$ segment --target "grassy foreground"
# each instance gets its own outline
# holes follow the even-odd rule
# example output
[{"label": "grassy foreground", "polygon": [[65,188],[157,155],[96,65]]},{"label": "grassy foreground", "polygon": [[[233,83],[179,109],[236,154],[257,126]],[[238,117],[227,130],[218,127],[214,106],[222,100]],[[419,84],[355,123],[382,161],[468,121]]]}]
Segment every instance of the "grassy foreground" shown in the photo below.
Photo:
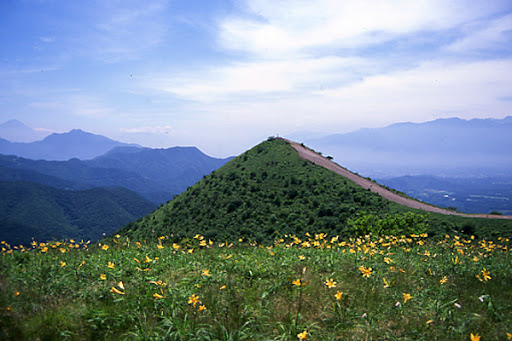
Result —
[{"label": "grassy foreground", "polygon": [[29,249],[1,244],[0,265],[0,340],[51,340],[55,339],[92,340],[140,339],[151,340],[469,340],[512,340],[512,245],[508,239],[499,239],[494,242],[453,235],[436,241],[419,235],[344,240],[322,234],[306,236],[285,236],[266,247],[243,239],[233,244],[215,243],[199,236],[176,243],[166,237],[137,242],[118,235],[107,243],[91,246],[71,240],[44,244],[34,243]]}]

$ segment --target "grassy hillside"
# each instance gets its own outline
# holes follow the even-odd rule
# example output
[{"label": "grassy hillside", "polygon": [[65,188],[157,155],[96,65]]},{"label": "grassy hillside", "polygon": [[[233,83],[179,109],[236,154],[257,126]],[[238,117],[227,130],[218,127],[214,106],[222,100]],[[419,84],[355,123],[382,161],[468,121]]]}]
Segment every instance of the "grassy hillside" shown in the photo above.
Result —
[{"label": "grassy hillside", "polygon": [[399,233],[428,231],[439,234],[456,231],[488,236],[492,233],[510,235],[512,228],[512,221],[500,221],[454,217],[432,214],[421,217],[425,212],[413,210],[390,202],[367,190],[362,189],[343,177],[300,158],[287,142],[279,139],[270,139],[251,149],[204,178],[181,195],[148,216],[123,228],[122,233],[141,239],[159,235],[171,235],[178,238],[202,234],[208,238],[225,239],[248,237],[258,241],[269,240],[280,235],[320,232],[345,235],[372,233]]},{"label": "grassy hillside", "polygon": [[58,189],[29,182],[0,182],[0,239],[13,244],[29,244],[33,238],[39,241],[54,239],[75,238],[75,239],[96,240],[115,231],[125,224],[151,212],[156,206],[135,193],[122,188],[114,188],[110,189],[98,188],[80,191],[70,191]]}]

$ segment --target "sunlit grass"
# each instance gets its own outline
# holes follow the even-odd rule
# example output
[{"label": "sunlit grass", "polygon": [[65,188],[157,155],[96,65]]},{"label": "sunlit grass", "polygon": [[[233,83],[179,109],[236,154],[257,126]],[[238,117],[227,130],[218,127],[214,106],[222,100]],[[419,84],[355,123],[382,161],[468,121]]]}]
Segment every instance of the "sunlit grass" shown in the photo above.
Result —
[{"label": "sunlit grass", "polygon": [[27,247],[2,244],[0,259],[0,339],[90,339],[247,340],[358,340],[362,339],[385,340],[471,340],[501,340],[512,339],[512,272],[510,240],[501,238],[495,241],[478,240],[468,237],[450,236],[434,241],[423,235],[355,238],[343,240],[338,236],[317,235],[285,236],[268,246],[241,239],[231,243],[216,243],[201,236],[178,241],[163,235],[151,241],[132,241],[120,235],[94,246],[73,240],[48,243],[33,243]]}]

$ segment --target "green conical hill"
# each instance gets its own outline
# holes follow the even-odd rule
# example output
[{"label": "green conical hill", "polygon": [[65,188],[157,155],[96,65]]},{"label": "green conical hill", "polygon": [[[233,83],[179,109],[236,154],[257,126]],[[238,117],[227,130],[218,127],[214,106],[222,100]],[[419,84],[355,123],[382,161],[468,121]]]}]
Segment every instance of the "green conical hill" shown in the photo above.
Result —
[{"label": "green conical hill", "polygon": [[271,139],[254,147],[204,178],[185,192],[156,211],[135,223],[129,225],[119,232],[139,239],[163,235],[173,235],[178,238],[198,234],[217,240],[226,238],[247,237],[258,240],[273,238],[276,232],[283,234],[287,233],[300,234],[307,232],[322,232],[339,234],[348,219],[362,212],[381,214],[389,212],[391,203],[376,194],[362,188],[341,176],[301,158],[288,142],[280,139]]},{"label": "green conical hill", "polygon": [[[176,239],[191,237],[197,234],[216,240],[233,240],[242,236],[257,241],[270,241],[283,234],[326,233],[330,235],[379,234],[403,234],[427,232],[432,235],[463,233],[483,238],[512,237],[512,219],[483,219],[497,217],[480,215],[468,215],[428,208],[429,212],[417,209],[427,205],[409,200],[408,207],[399,204],[404,199],[389,191],[382,197],[374,191],[381,186],[356,176],[333,163],[326,165],[318,155],[307,149],[282,139],[269,139],[246,152],[204,178],[186,191],[151,214],[122,228],[119,233],[140,240],[164,235]],[[320,166],[300,157],[297,149],[309,159],[324,166]],[[354,183],[345,176],[355,179],[360,185]]]}]

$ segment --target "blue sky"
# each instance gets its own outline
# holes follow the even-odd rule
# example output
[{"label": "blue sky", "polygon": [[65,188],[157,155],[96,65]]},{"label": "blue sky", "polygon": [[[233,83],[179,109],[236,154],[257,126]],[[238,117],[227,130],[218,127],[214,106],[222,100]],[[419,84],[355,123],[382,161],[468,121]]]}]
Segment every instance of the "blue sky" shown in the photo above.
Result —
[{"label": "blue sky", "polygon": [[321,0],[317,1],[288,0],[206,1],[156,0],[144,1],[2,0],[0,7],[0,122],[17,119],[32,127],[53,132],[63,132],[78,128],[119,140],[154,147],[196,145],[210,155],[223,156],[238,154],[271,135],[309,131],[327,133],[343,133],[363,127],[378,127],[401,121],[421,122],[443,117],[479,118],[488,117],[501,118],[512,114],[512,5],[510,1]]}]

